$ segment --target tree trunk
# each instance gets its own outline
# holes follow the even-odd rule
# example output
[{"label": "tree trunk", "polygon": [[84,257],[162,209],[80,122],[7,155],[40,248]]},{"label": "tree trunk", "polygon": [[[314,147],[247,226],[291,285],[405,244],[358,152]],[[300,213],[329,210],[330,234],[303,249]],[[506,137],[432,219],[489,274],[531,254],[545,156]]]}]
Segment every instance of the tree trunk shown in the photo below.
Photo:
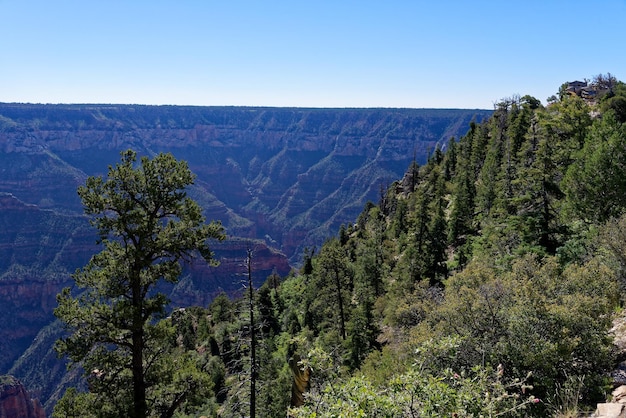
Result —
[{"label": "tree trunk", "polygon": [[336,286],[338,303],[339,307],[340,323],[340,332],[343,340],[347,339],[346,338],[345,321],[344,311],[343,300],[341,293],[341,286],[339,272],[335,269],[335,282]]},{"label": "tree trunk", "polygon": [[254,298],[252,277],[251,273],[252,251],[248,249],[247,265],[248,275],[249,297],[250,330],[251,340],[251,350],[250,354],[251,370],[250,395],[250,418],[256,418],[256,381],[257,377],[256,356],[256,340],[254,316]]},{"label": "tree trunk", "polygon": [[141,287],[140,274],[138,273],[132,280],[132,299],[133,307],[132,330],[132,369],[133,391],[133,400],[134,418],[147,418],[146,388],[144,377],[143,359],[144,343],[143,317],[142,313],[143,299],[141,293]]}]

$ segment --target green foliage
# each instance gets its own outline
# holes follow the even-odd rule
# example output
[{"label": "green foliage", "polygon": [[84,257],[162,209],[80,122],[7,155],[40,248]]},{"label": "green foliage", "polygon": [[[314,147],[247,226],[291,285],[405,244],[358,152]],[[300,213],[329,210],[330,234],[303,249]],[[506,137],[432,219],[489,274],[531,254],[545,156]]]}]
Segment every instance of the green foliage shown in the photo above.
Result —
[{"label": "green foliage", "polygon": [[590,131],[584,146],[577,156],[578,157],[569,168],[564,182],[567,195],[567,202],[571,211],[577,216],[589,222],[602,223],[613,217],[617,217],[623,213],[626,208],[626,181],[623,173],[626,166],[626,124],[619,123],[612,114],[606,114]]},{"label": "green foliage", "polygon": [[609,93],[603,96],[600,100],[600,107],[604,113],[612,112],[619,123],[626,123],[626,84],[622,82],[616,81],[615,84]]},{"label": "green foliage", "polygon": [[563,270],[552,257],[541,262],[528,256],[514,263],[512,271],[503,275],[482,264],[473,264],[447,282],[445,302],[437,308],[434,318],[444,335],[457,334],[464,338],[463,350],[457,357],[458,367],[469,367],[474,364],[502,364],[508,375],[521,378],[532,371],[535,389],[534,394],[547,399],[557,383],[562,384],[568,376],[585,376],[589,386],[583,396],[588,403],[602,398],[605,383],[604,374],[611,368],[613,359],[608,331],[611,325],[610,315],[617,302],[617,288],[611,270],[595,258],[582,266],[572,265]]},{"label": "green foliage", "polygon": [[94,418],[100,416],[106,416],[110,413],[114,413],[116,411],[109,411],[110,407],[108,404],[106,407],[106,411],[101,411],[97,413],[94,410],[94,402],[96,398],[95,394],[85,393],[78,393],[76,388],[69,388],[64,395],[55,406],[53,414],[53,418]]},{"label": "green foliage", "polygon": [[[307,273],[304,323],[307,337],[313,345],[305,362],[320,371],[307,404],[297,416],[331,415],[338,416],[423,416],[496,414],[518,416],[518,406],[531,403],[516,397],[521,389],[546,401],[522,413],[537,416],[591,405],[605,397],[606,375],[614,360],[609,331],[612,313],[620,300],[618,283],[626,283],[626,261],[621,218],[602,227],[603,222],[622,214],[622,144],[626,135],[620,117],[614,117],[620,106],[616,99],[610,107],[605,96],[600,99],[601,118],[595,117],[596,104],[568,95],[563,88],[560,99],[553,98],[547,107],[531,96],[508,98],[497,104],[493,117],[480,124],[471,124],[468,134],[449,146],[450,154],[435,153],[424,166],[410,165],[403,180],[395,183],[382,195],[379,207],[368,203],[352,230],[343,227],[339,239],[327,242],[311,260],[311,271]],[[407,380],[420,382],[411,396],[412,405],[403,404],[388,382],[411,375]],[[481,404],[478,393],[497,386],[492,379],[499,380],[501,405]],[[331,265],[341,266],[341,294],[334,285]],[[470,379],[457,387],[450,383],[450,370]],[[417,361],[406,355],[420,346]],[[581,382],[575,388],[577,402],[572,406],[573,382]],[[611,94],[620,94],[621,83],[614,83]],[[478,409],[465,409],[463,398]],[[317,363],[326,358],[326,367]]]},{"label": "green foliage", "polygon": [[[156,287],[161,282],[176,283],[181,271],[180,262],[200,253],[208,262],[212,259],[207,239],[223,239],[222,226],[217,223],[206,224],[199,206],[185,194],[184,188],[193,183],[193,176],[184,162],[176,161],[170,154],[159,154],[154,159],[142,158],[139,168],[135,166],[136,154],[130,150],[122,154],[122,162],[109,170],[107,179],[91,176],[78,192],[85,207],[86,214],[93,216],[92,223],[98,230],[104,249],[93,257],[83,269],[76,272],[74,279],[81,292],[74,296],[68,287],[58,296],[59,305],[54,314],[66,324],[69,334],[58,341],[57,350],[85,369],[90,391],[90,403],[98,416],[121,416],[144,417],[157,411],[163,416],[170,416],[186,401],[194,402],[198,389],[204,386],[202,376],[193,371],[197,363],[172,352],[163,351],[164,342],[171,338],[172,328],[156,321],[164,316],[167,299]],[[175,360],[182,362],[174,367]]]},{"label": "green foliage", "polygon": [[260,366],[259,375],[259,380],[260,386],[257,401],[258,405],[257,410],[258,416],[264,417],[283,416],[288,408],[290,399],[292,380],[292,375],[287,361],[288,357],[288,350],[291,340],[290,334],[283,333],[275,338],[268,338],[264,339],[259,354],[259,362]]},{"label": "green foliage", "polygon": [[505,381],[499,372],[476,366],[468,372],[456,373],[450,369],[446,369],[436,374],[422,368],[413,367],[401,374],[396,375],[383,384],[375,385],[364,376],[356,376],[337,386],[327,385],[319,395],[310,394],[305,405],[300,408],[290,410],[290,416],[299,417],[333,416],[342,417],[399,417],[412,416],[429,417],[452,416],[464,417],[485,416],[518,416],[522,410],[538,404],[540,400],[531,395],[523,395],[531,387],[521,380]]},{"label": "green foliage", "polygon": [[611,270],[616,276],[620,287],[622,299],[626,296],[626,215],[622,215],[620,218],[611,220],[604,225],[602,227],[598,233],[598,240],[599,251],[603,256],[607,263],[611,268]]},{"label": "green foliage", "polygon": [[315,268],[310,287],[311,292],[308,298],[308,312],[318,314],[312,322],[310,317],[307,324],[319,327],[324,327],[333,326],[342,340],[346,340],[346,324],[349,318],[350,292],[353,287],[352,271],[344,249],[338,239],[332,239],[325,244],[316,258]]},{"label": "green foliage", "polygon": [[[602,400],[607,389],[606,376],[615,359],[609,331],[612,315],[626,286],[626,226],[622,186],[624,127],[620,108],[624,85],[601,77],[598,82],[612,85],[596,104],[568,95],[565,88],[545,107],[532,96],[512,97],[497,104],[492,119],[470,125],[469,133],[447,145],[447,154],[437,148],[424,165],[411,164],[404,178],[381,192],[379,205],[369,202],[353,224],[344,226],[317,251],[306,249],[302,270],[284,279],[272,274],[248,302],[219,295],[207,309],[187,309],[173,313],[170,320],[146,323],[146,354],[151,355],[161,341],[169,354],[153,362],[163,382],[146,392],[159,398],[155,409],[174,404],[178,388],[189,394],[178,415],[245,416],[249,414],[252,325],[258,337],[256,387],[257,411],[264,416],[284,416],[290,403],[292,371],[288,363],[311,372],[305,406],[288,410],[293,417],[336,416],[542,416],[571,412]],[[110,387],[129,387],[128,358],[115,351],[95,350],[83,340],[70,341],[81,350],[120,366]],[[58,407],[65,411],[84,402],[100,405],[95,393],[79,394],[70,391]],[[163,312],[157,294],[150,293],[152,312],[155,319]],[[129,391],[107,392],[123,409]],[[64,296],[66,310],[74,312],[83,300]],[[103,240],[115,256],[123,256],[122,246],[111,245],[104,236]],[[97,311],[85,311],[83,321]],[[251,314],[259,321],[250,325]],[[86,360],[87,371],[95,368]],[[98,379],[110,379],[106,372]]]}]

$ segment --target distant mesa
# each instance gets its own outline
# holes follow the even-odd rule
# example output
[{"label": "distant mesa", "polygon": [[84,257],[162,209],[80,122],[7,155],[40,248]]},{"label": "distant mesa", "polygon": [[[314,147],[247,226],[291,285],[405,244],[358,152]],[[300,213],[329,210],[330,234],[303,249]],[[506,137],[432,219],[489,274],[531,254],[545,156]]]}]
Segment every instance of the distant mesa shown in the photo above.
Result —
[{"label": "distant mesa", "polygon": [[318,246],[342,224],[354,220],[367,200],[377,201],[380,189],[401,177],[413,158],[422,165],[437,146],[443,148],[452,137],[461,137],[468,129],[471,120],[479,121],[493,113],[487,110],[441,109],[316,109],[292,108],[102,105],[0,104],[0,192],[10,193],[23,202],[64,213],[82,214],[82,208],[75,189],[90,175],[105,175],[108,165],[118,162],[120,150],[132,148],[140,154],[153,155],[158,152],[170,152],[180,159],[186,160],[197,177],[196,186],[189,192],[204,207],[207,218],[221,220],[229,235],[261,240],[285,254],[291,263],[298,264],[304,248]]}]

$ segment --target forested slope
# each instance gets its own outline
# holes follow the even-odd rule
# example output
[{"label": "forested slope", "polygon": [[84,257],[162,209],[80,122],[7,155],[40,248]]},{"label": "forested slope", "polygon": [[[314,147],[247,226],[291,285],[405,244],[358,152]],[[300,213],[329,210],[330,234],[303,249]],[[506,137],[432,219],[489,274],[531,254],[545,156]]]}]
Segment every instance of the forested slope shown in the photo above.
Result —
[{"label": "forested slope", "polygon": [[[597,76],[591,84],[596,94],[590,99],[568,92],[566,83],[545,106],[532,96],[514,97],[499,102],[491,119],[471,124],[468,134],[436,151],[423,164],[411,163],[402,179],[391,184],[376,203],[368,203],[354,222],[343,226],[319,248],[305,249],[302,269],[284,278],[272,274],[260,288],[249,287],[241,300],[220,295],[207,307],[179,309],[160,323],[165,337],[161,349],[177,354],[183,363],[203,372],[202,397],[183,398],[176,416],[249,416],[254,409],[258,416],[284,416],[291,405],[290,416],[573,416],[605,399],[611,386],[610,373],[619,357],[608,330],[623,300],[626,281],[626,188],[626,85],[610,76]],[[56,414],[63,417],[89,405],[89,397],[71,391],[57,405]],[[172,382],[161,382],[183,392],[198,376],[185,377],[185,368],[179,367]],[[87,381],[96,384],[101,375],[91,373]]]},{"label": "forested slope", "polygon": [[[623,298],[626,191],[623,180],[626,160],[626,86],[607,76],[596,77],[597,95],[593,101],[569,93],[565,84],[547,106],[528,96],[502,100],[490,120],[472,127],[458,143],[451,142],[446,153],[435,153],[424,166],[412,165],[403,180],[392,185],[378,205],[367,206],[355,224],[342,229],[337,237],[327,242],[313,259],[311,273],[291,280],[303,282],[303,328],[313,335],[307,359],[319,361],[319,351],[336,354],[336,364],[346,368],[333,383],[320,378],[306,406],[295,415],[363,410],[370,414],[408,415],[417,411],[426,416],[451,414],[558,415],[568,409],[592,407],[607,395],[609,370],[614,366],[615,352],[608,332],[614,310]],[[335,309],[341,300],[345,308]]]},{"label": "forested slope", "polygon": [[608,331],[623,294],[626,265],[626,184],[623,180],[626,166],[626,85],[608,76],[598,76],[598,96],[592,101],[568,93],[565,84],[546,106],[529,96],[504,99],[488,121],[471,124],[469,132],[457,142],[449,142],[447,152],[435,152],[424,165],[412,164],[403,179],[392,184],[377,204],[369,203],[355,222],[342,228],[318,250],[307,250],[301,273],[283,279],[273,276],[253,294],[258,343],[255,367],[250,366],[248,299],[217,298],[208,309],[189,310],[172,321],[187,349],[205,353],[211,366],[215,397],[204,408],[204,412],[231,416],[246,415],[250,409],[249,382],[252,377],[256,384],[256,412],[261,416],[282,416],[290,404],[293,373],[312,372],[303,406],[291,409],[292,416],[524,416],[561,416],[593,407],[606,396],[617,354]]}]

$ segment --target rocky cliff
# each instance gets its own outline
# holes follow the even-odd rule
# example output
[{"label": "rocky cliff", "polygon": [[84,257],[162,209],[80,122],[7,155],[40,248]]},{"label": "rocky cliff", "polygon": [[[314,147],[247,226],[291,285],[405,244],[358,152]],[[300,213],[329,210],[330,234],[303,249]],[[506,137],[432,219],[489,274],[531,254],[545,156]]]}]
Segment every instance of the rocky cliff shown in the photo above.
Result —
[{"label": "rocky cliff", "polygon": [[9,192],[24,202],[48,209],[80,212],[80,205],[74,189],[89,175],[105,173],[107,165],[117,162],[121,149],[132,148],[145,155],[165,151],[188,161],[198,178],[192,195],[203,204],[208,218],[222,220],[230,235],[262,239],[297,263],[304,247],[317,245],[341,224],[354,220],[367,200],[377,200],[380,188],[399,178],[413,158],[422,163],[436,146],[442,146],[452,137],[464,134],[472,118],[480,120],[492,112],[476,110],[388,109],[307,109],[151,106],[52,105],[0,104],[0,191]]},{"label": "rocky cliff", "polygon": [[0,194],[0,315],[3,319],[0,328],[0,373],[5,372],[12,363],[31,343],[38,331],[52,320],[52,312],[56,304],[56,294],[65,286],[70,285],[70,272],[87,262],[96,249],[95,236],[85,218],[79,215],[63,214],[50,210],[42,209],[35,205],[23,203],[12,194]]},{"label": "rocky cliff", "polygon": [[45,414],[43,409],[38,400],[32,399],[18,380],[10,376],[0,376],[0,418],[45,418]]}]

